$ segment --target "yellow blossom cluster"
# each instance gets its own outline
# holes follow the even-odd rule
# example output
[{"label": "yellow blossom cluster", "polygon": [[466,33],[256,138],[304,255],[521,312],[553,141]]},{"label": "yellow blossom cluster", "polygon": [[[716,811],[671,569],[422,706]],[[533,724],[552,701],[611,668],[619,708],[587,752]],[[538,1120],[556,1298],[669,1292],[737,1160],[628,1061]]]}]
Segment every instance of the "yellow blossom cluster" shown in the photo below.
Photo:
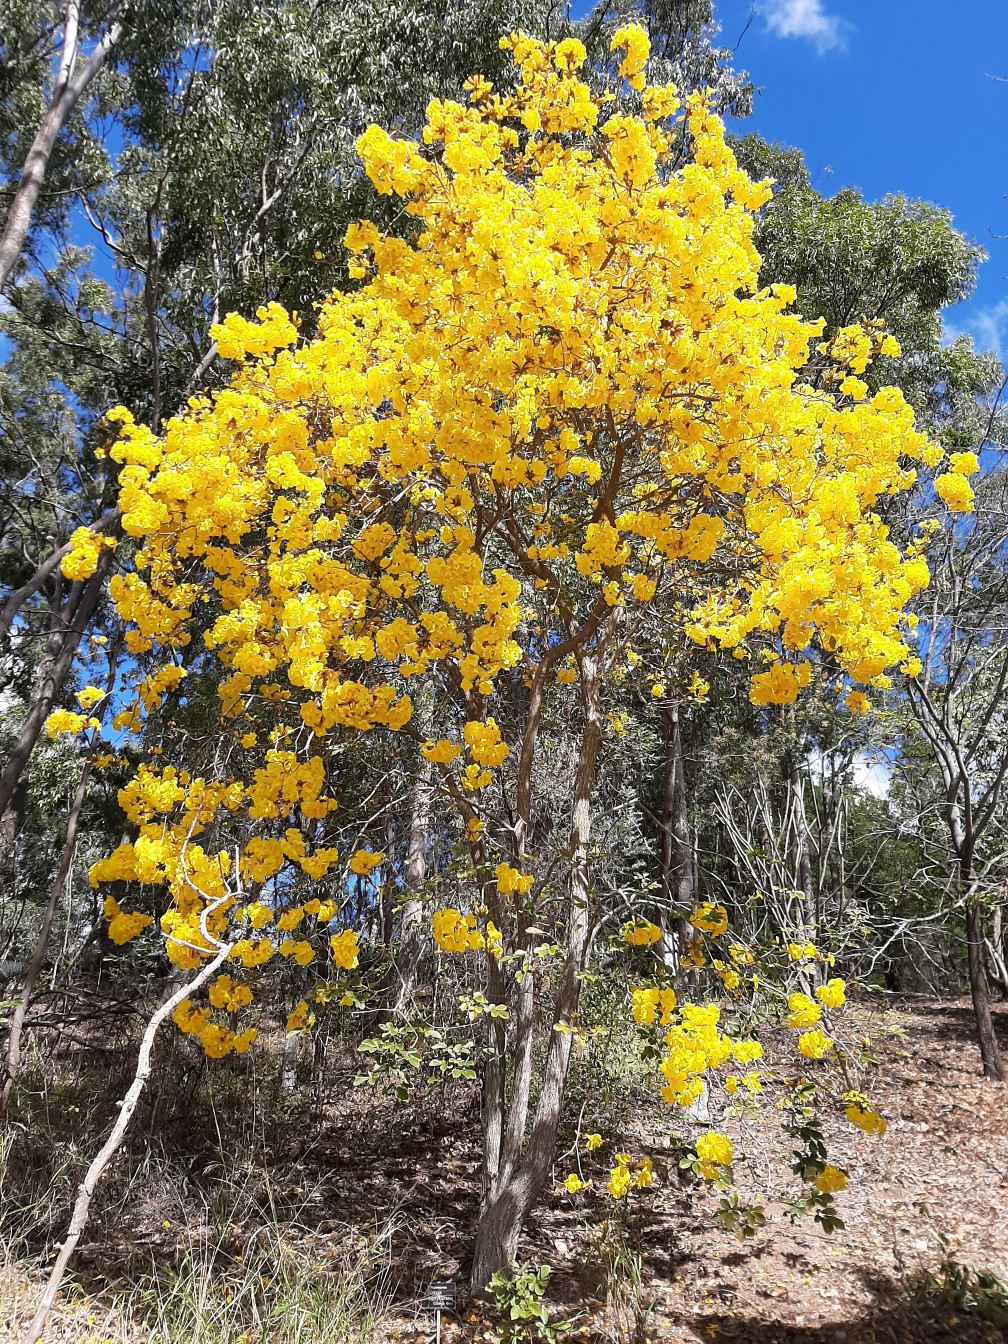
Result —
[{"label": "yellow blossom cluster", "polygon": [[696,1143],[696,1150],[699,1166],[699,1173],[705,1180],[716,1180],[732,1163],[734,1154],[732,1142],[728,1137],[716,1131],[711,1131],[699,1137]]},{"label": "yellow blossom cluster", "polygon": [[834,977],[815,989],[815,998],[824,1006],[831,1009],[839,1009],[846,1003],[846,984],[841,978]]},{"label": "yellow blossom cluster", "polygon": [[677,995],[671,987],[653,985],[635,987],[632,991],[632,1015],[635,1022],[642,1026],[651,1026],[657,1022],[662,1026],[667,1026],[671,1022],[673,1013],[677,1005]]},{"label": "yellow blossom cluster", "polygon": [[45,729],[50,742],[60,736],[80,733],[86,729],[100,727],[99,719],[62,708],[57,708],[50,713],[45,722]]},{"label": "yellow blossom cluster", "polygon": [[533,880],[531,875],[522,872],[506,862],[500,862],[495,869],[498,891],[504,896],[525,895],[531,888]]},{"label": "yellow blossom cluster", "polygon": [[625,922],[622,928],[622,934],[624,941],[633,946],[649,946],[657,942],[662,937],[660,927],[649,921],[642,919]]},{"label": "yellow blossom cluster", "polygon": [[153,923],[153,916],[140,912],[124,912],[114,897],[108,896],[103,903],[103,912],[108,924],[108,935],[113,944],[122,945],[130,941],[146,928]]},{"label": "yellow blossom cluster", "polygon": [[728,927],[728,919],[725,907],[708,902],[704,902],[691,914],[689,922],[697,929],[715,936],[719,936],[725,933]]},{"label": "yellow blossom cluster", "polygon": [[792,961],[796,962],[816,960],[817,955],[817,950],[814,944],[810,942],[800,943],[792,942],[788,944],[787,951],[788,958]]},{"label": "yellow blossom cluster", "polygon": [[820,1028],[801,1033],[798,1038],[797,1045],[799,1053],[809,1060],[820,1060],[834,1047],[835,1040],[820,1029]]},{"label": "yellow blossom cluster", "polygon": [[88,579],[96,572],[101,554],[103,549],[114,546],[114,541],[93,529],[81,526],[75,529],[70,538],[70,548],[59,564],[64,576],[72,581],[82,581]]},{"label": "yellow blossom cluster", "polygon": [[443,951],[454,953],[479,950],[485,946],[486,940],[478,926],[476,916],[472,914],[464,915],[456,909],[444,908],[434,912],[431,920],[433,936],[438,947]]},{"label": "yellow blossom cluster", "polygon": [[[296,317],[269,303],[251,321],[233,314],[212,329],[219,353],[235,365],[221,389],[194,397],[156,433],[113,410],[123,529],[136,546],[109,588],[140,673],[136,698],[116,718],[133,732],[183,681],[188,695],[217,696],[222,747],[214,779],[143,763],[122,793],[137,833],[92,869],[92,881],[164,887],[168,906],[160,921],[170,957],[181,967],[198,965],[222,936],[240,933],[231,958],[249,969],[279,954],[305,965],[317,953],[309,939],[263,933],[245,908],[279,909],[285,881],[322,881],[340,860],[326,826],[334,809],[331,748],[362,732],[413,733],[414,695],[434,705],[419,737],[424,755],[450,784],[474,841],[471,794],[501,777],[512,750],[488,703],[503,682],[575,670],[563,641],[651,605],[703,649],[768,652],[751,682],[756,704],[788,704],[812,678],[812,649],[824,648],[850,682],[869,683],[909,657],[903,608],[928,579],[922,559],[900,555],[876,509],[914,482],[913,464],[931,452],[900,392],[805,380],[823,327],[792,312],[793,288],[760,286],[754,222],[771,189],[740,170],[720,121],[698,95],[680,109],[674,88],[646,86],[647,34],[630,24],[613,37],[621,75],[640,96],[640,113],[620,111],[582,79],[583,45],[509,36],[514,88],[469,82],[467,102],[433,100],[419,143],[370,127],[357,144],[366,174],[413,222],[409,241],[360,222],[345,235],[356,286],[324,303],[313,339],[299,341]],[[698,1007],[684,1005],[666,1061],[669,1094],[678,1101],[730,1046]],[[886,338],[849,331],[824,354],[857,380]],[[455,952],[491,943],[472,916],[436,911],[437,944]],[[497,872],[501,892],[523,894],[532,876],[504,863]],[[363,879],[382,865],[384,854],[357,848],[348,870]],[[634,947],[657,942],[659,927],[631,920],[622,935]],[[356,934],[330,941],[337,966],[357,965]],[[694,918],[700,932],[724,933],[724,909],[712,906]],[[83,568],[94,542],[79,538],[71,552]],[[252,887],[247,900],[227,899],[239,879]],[[679,163],[685,129],[692,157]]]},{"label": "yellow blossom cluster", "polygon": [[680,1021],[671,1026],[665,1038],[666,1052],[659,1069],[665,1081],[660,1093],[667,1102],[687,1108],[703,1093],[704,1077],[708,1070],[717,1069],[732,1057],[733,1045],[729,1037],[719,1029],[720,1009],[717,1004],[698,1005],[686,1003],[679,1009]]},{"label": "yellow blossom cluster", "polygon": [[228,974],[221,974],[208,987],[208,999],[213,1008],[228,1013],[236,1013],[251,1004],[253,997],[251,989],[245,984],[235,981]]},{"label": "yellow blossom cluster", "polygon": [[650,1188],[653,1183],[653,1164],[650,1158],[644,1157],[635,1161],[630,1153],[616,1153],[608,1184],[609,1193],[616,1201],[625,1197],[632,1191]]},{"label": "yellow blossom cluster", "polygon": [[822,1007],[802,992],[795,992],[788,995],[787,1001],[788,1011],[786,1020],[789,1027],[796,1030],[814,1027],[819,1023],[822,1013]]},{"label": "yellow blossom cluster", "polygon": [[359,944],[358,935],[355,930],[349,929],[330,936],[330,950],[334,964],[341,969],[350,970],[356,968],[359,958]]},{"label": "yellow blossom cluster", "polygon": [[229,1026],[212,1022],[210,1007],[196,1008],[189,999],[185,999],[174,1011],[173,1020],[180,1031],[198,1039],[208,1058],[219,1059],[231,1053],[244,1054],[250,1050],[257,1037],[257,1028],[248,1028],[240,1032],[233,1031]]}]

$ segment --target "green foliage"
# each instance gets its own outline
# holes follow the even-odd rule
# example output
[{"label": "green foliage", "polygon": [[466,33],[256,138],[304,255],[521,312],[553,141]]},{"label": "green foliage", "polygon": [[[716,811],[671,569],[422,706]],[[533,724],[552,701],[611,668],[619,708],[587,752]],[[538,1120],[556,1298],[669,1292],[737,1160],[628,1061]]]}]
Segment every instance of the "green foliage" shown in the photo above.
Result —
[{"label": "green foliage", "polygon": [[942,1259],[935,1269],[928,1269],[922,1276],[922,1288],[927,1296],[937,1298],[966,1312],[974,1313],[995,1325],[1008,1329],[1008,1283],[996,1273],[966,1265],[956,1258],[944,1236],[938,1235],[937,1240]]},{"label": "green foliage", "polygon": [[574,1320],[558,1322],[554,1320],[550,1308],[543,1302],[552,1268],[548,1265],[533,1266],[514,1261],[509,1272],[500,1269],[493,1275],[487,1286],[497,1310],[504,1318],[500,1336],[500,1344],[520,1344],[524,1341],[539,1341],[543,1344],[555,1344],[574,1327]]},{"label": "green foliage", "polygon": [[471,1039],[452,1041],[440,1028],[420,1022],[405,1024],[384,1022],[377,1036],[368,1037],[358,1045],[359,1052],[373,1057],[368,1071],[355,1075],[355,1087],[388,1087],[400,1101],[409,1099],[418,1081],[422,1081],[428,1090],[449,1082],[474,1082],[477,1076],[474,1059],[475,1047]]}]

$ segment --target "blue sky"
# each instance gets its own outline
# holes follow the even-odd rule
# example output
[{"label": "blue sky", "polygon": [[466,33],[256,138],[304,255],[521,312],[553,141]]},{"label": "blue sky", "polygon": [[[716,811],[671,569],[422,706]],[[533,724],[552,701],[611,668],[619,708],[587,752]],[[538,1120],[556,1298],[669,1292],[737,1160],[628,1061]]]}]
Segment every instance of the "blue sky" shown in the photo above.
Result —
[{"label": "blue sky", "polygon": [[714,0],[721,44],[735,50],[735,65],[748,71],[757,89],[753,118],[736,125],[803,149],[817,190],[830,194],[844,187],[858,187],[869,200],[898,192],[948,207],[958,228],[983,247],[990,258],[981,266],[975,297],[947,314],[946,330],[970,332],[982,348],[996,348],[1008,355],[1008,0],[854,0]]}]

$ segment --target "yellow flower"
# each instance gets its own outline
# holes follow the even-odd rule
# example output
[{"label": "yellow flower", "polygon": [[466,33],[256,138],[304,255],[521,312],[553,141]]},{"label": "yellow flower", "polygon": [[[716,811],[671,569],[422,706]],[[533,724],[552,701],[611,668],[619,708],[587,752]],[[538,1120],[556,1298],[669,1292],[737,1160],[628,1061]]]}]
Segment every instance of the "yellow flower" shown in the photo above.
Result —
[{"label": "yellow flower", "polygon": [[816,1188],[821,1194],[832,1194],[841,1191],[847,1187],[847,1175],[843,1170],[830,1164],[826,1164],[816,1178],[815,1182]]},{"label": "yellow flower", "polygon": [[799,1052],[806,1058],[813,1060],[818,1060],[824,1057],[832,1048],[835,1041],[820,1029],[816,1029],[802,1033],[799,1037],[797,1044]]},{"label": "yellow flower", "polygon": [[966,477],[953,471],[936,477],[934,481],[935,491],[951,512],[973,512],[974,492]]},{"label": "yellow flower", "polygon": [[634,946],[648,946],[653,944],[661,938],[661,928],[645,919],[638,919],[624,923],[622,930],[622,935],[625,941]]},{"label": "yellow flower", "polygon": [[846,985],[842,979],[834,977],[815,990],[815,996],[826,1008],[837,1009],[843,1006],[846,1001]]},{"label": "yellow flower", "polygon": [[718,936],[726,932],[728,927],[728,919],[725,907],[704,901],[690,917],[690,923],[696,928],[713,935]]},{"label": "yellow flower", "polygon": [[351,970],[357,966],[359,955],[358,934],[353,930],[345,930],[337,934],[330,936],[330,948],[334,964],[342,969]]},{"label": "yellow flower", "polygon": [[846,1107],[846,1117],[854,1125],[868,1134],[879,1137],[885,1135],[887,1124],[883,1117],[869,1107],[864,1107],[857,1103],[852,1103]]},{"label": "yellow flower", "polygon": [[711,1131],[699,1137],[696,1143],[696,1151],[699,1162],[700,1175],[707,1180],[715,1180],[721,1173],[721,1169],[729,1167],[733,1160],[733,1145],[728,1137],[716,1131]]},{"label": "yellow flower", "polygon": [[787,1001],[789,1011],[786,1020],[788,1027],[798,1030],[815,1026],[821,1020],[822,1008],[805,994],[796,992],[789,995]]},{"label": "yellow flower", "polygon": [[101,727],[97,719],[73,712],[62,708],[58,708],[50,713],[45,722],[46,733],[50,741],[61,735],[79,733],[90,727],[95,728]]},{"label": "yellow flower", "polygon": [[363,849],[357,849],[349,860],[349,866],[352,873],[359,876],[366,876],[376,867],[380,865],[385,857],[384,852],[373,852]]}]

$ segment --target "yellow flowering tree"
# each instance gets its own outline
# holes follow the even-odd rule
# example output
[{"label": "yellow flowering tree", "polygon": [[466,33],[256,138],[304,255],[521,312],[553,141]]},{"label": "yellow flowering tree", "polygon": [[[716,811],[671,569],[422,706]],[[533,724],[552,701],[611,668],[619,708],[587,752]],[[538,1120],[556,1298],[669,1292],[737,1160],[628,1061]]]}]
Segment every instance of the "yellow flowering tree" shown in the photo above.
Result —
[{"label": "yellow flowering tree", "polygon": [[[196,397],[157,434],[116,410],[122,530],[136,545],[110,587],[142,680],[117,725],[138,733],[149,715],[171,716],[188,699],[214,697],[219,727],[170,739],[183,759],[147,758],[120,795],[134,835],[91,871],[115,930],[133,932],[128,906],[140,883],[165,893],[159,923],[174,963],[196,969],[227,945],[235,971],[282,958],[327,969],[326,993],[353,997],[360,940],[339,916],[350,883],[374,880],[389,859],[344,786],[351,752],[368,735],[398,735],[423,757],[467,856],[472,908],[435,912],[432,933],[444,951],[482,956],[490,1017],[484,1091],[484,1198],[472,1273],[478,1287],[513,1253],[521,1224],[549,1173],[594,920],[590,842],[592,793],[607,731],[606,690],[646,612],[656,613],[672,638],[706,653],[758,654],[750,690],[756,704],[792,703],[822,656],[853,685],[868,684],[908,657],[903,607],[927,581],[926,565],[894,547],[874,506],[913,483],[913,463],[931,452],[900,392],[888,387],[870,396],[860,376],[872,355],[890,353],[884,334],[850,327],[822,347],[820,326],[789,311],[793,290],[758,287],[752,222],[771,190],[742,173],[706,100],[646,84],[647,37],[635,26],[615,34],[622,97],[596,96],[580,77],[582,44],[506,37],[518,74],[512,91],[469,80],[467,105],[432,101],[420,142],[397,140],[373,125],[357,145],[368,176],[414,223],[408,241],[359,223],[345,237],[358,287],[325,303],[314,340],[299,343],[296,318],[275,305],[221,322],[213,335],[236,372],[220,393]],[[529,838],[543,719],[562,701],[576,726],[563,839],[548,852]],[[224,977],[175,1017],[214,1057],[252,1046],[243,982]],[[711,1012],[696,1004],[671,1023],[668,1089],[686,1096],[700,1056],[727,1058]],[[99,562],[89,536],[64,561],[80,580]],[[698,1157],[711,1171],[731,1155],[713,1140]],[[684,122],[692,148],[688,164],[676,166]],[[307,1001],[293,1009],[291,1031],[308,1022]],[[555,940],[543,950],[541,921],[551,920]]]}]

